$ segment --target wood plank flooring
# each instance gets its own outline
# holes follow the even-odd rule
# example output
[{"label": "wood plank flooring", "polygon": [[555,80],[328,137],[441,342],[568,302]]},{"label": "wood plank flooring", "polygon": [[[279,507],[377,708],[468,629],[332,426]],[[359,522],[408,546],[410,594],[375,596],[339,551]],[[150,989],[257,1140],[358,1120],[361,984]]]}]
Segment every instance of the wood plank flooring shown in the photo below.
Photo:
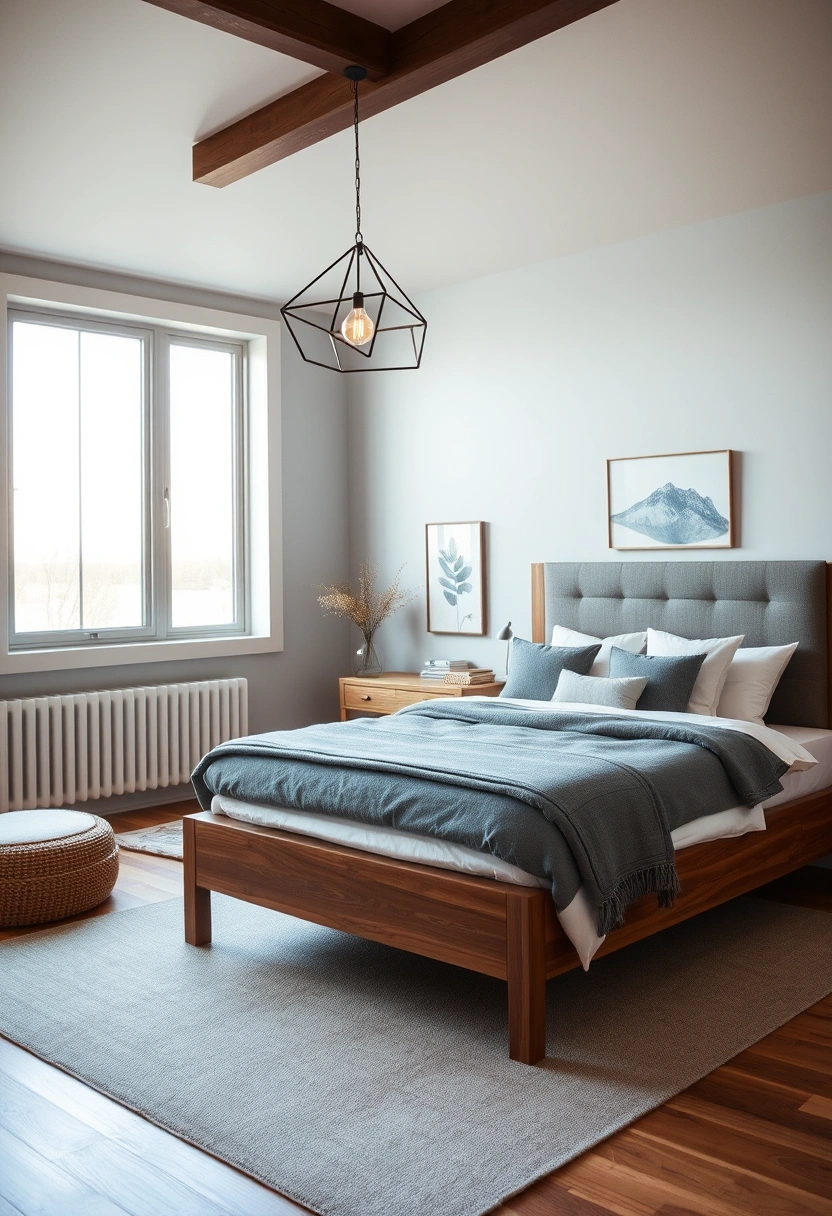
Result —
[{"label": "wood plank flooring", "polygon": [[[765,1216],[832,1216],[832,996],[813,1007],[700,1082],[497,1209],[501,1216]],[[281,1216],[305,1210],[12,1044],[0,1038],[0,1216]],[[90,916],[169,898],[181,892],[181,862],[123,851],[119,881],[111,898]],[[832,871],[809,868],[757,891],[760,897],[832,911]],[[193,807],[180,803],[173,807],[118,815],[118,832],[176,819]],[[5,930],[1,939],[33,930]]]}]

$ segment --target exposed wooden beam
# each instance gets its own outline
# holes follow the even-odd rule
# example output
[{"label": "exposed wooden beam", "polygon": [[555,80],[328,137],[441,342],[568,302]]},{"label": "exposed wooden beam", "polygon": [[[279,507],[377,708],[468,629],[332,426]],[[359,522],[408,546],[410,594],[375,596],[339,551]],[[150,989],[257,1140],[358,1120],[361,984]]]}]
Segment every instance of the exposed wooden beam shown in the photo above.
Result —
[{"label": "exposed wooden beam", "polygon": [[[453,0],[393,34],[391,72],[380,80],[368,81],[361,86],[361,116],[370,117],[606,7],[618,0]],[[326,75],[295,90],[197,143],[193,150],[193,175],[196,182],[223,187],[348,127],[352,120],[352,101],[348,80]]]},{"label": "exposed wooden beam", "polygon": [[332,72],[342,73],[345,66],[357,64],[365,67],[371,79],[379,78],[389,71],[393,37],[387,29],[323,0],[145,0],[157,7],[163,8]]}]

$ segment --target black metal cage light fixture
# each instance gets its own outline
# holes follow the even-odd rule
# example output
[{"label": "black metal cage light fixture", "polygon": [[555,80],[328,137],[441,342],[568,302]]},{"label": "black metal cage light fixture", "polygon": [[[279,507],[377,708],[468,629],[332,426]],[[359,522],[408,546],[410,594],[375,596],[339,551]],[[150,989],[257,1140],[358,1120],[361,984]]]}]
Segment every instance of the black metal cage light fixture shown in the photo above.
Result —
[{"label": "black metal cage light fixture", "polygon": [[427,325],[424,317],[364,242],[361,225],[358,84],[368,75],[365,68],[353,66],[345,68],[345,74],[352,83],[354,102],[356,229],[354,244],[341,256],[284,305],[281,311],[293,339],[304,361],[342,373],[414,369],[420,366]]}]

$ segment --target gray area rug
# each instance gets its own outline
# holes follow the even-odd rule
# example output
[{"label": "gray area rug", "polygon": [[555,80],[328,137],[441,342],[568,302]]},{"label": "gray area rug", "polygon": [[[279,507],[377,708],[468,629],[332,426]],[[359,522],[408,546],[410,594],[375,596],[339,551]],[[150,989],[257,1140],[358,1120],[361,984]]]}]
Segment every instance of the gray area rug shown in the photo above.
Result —
[{"label": "gray area rug", "polygon": [[678,1092],[832,991],[832,915],[746,898],[711,912],[549,984],[548,1058],[534,1069],[507,1060],[505,986],[499,982],[215,895],[214,946],[198,949],[183,944],[181,901],[167,901],[8,941],[0,945],[0,1032],[163,1126],[326,1216],[477,1216]]},{"label": "gray area rug", "polygon": [[115,838],[120,848],[161,856],[175,858],[181,860],[183,856],[183,833],[182,820],[179,819],[148,828],[117,834]]}]

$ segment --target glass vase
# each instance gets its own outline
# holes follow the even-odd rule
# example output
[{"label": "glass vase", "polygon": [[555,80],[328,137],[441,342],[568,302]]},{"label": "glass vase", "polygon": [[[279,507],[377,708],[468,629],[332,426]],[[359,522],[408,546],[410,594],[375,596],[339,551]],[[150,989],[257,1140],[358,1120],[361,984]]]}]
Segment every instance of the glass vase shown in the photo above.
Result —
[{"label": "glass vase", "polygon": [[382,670],[382,665],[379,653],[372,638],[366,639],[364,643],[355,653],[353,659],[353,673],[356,677],[371,678],[379,676]]}]

